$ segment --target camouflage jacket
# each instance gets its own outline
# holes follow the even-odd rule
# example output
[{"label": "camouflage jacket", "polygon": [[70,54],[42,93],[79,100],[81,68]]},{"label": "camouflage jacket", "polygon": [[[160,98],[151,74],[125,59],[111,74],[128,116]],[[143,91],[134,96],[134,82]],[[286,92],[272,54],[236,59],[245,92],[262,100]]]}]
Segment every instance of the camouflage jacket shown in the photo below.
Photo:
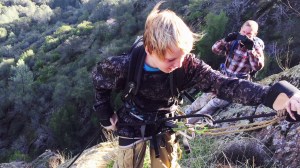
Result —
[{"label": "camouflage jacket", "polygon": [[[244,80],[229,78],[214,70],[200,59],[196,58],[194,54],[187,54],[183,62],[184,74],[184,80],[183,89],[187,89],[193,87],[205,92],[214,92],[219,98],[247,105],[257,105],[262,103],[269,90],[269,86],[264,86]],[[129,55],[124,55],[122,56],[113,56],[103,60],[97,64],[92,73],[93,82],[96,93],[95,95],[96,101],[94,108],[99,118],[102,125],[106,126],[110,125],[109,119],[113,113],[113,109],[110,104],[111,93],[113,89],[122,89],[125,87],[127,74],[130,60]],[[161,109],[170,107],[173,104],[169,104],[171,96],[169,74],[160,71],[158,72],[144,72],[141,84],[135,99],[140,101],[142,113],[148,114],[147,105],[154,103]],[[118,127],[118,133],[120,136],[133,137],[140,137],[140,131],[139,127],[125,126],[123,127]],[[119,123],[133,123],[140,122],[138,119],[129,115],[125,108],[123,106],[118,112]],[[157,115],[164,110],[153,111],[156,117],[163,117],[163,115]]]}]

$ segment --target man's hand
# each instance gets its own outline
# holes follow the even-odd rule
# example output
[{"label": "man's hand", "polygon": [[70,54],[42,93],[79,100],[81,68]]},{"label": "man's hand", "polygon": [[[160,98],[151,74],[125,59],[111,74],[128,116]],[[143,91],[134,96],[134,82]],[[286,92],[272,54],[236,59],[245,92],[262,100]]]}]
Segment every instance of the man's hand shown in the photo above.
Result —
[{"label": "man's hand", "polygon": [[246,35],[245,38],[242,38],[241,42],[248,50],[252,50],[254,45],[254,44],[253,40],[249,39]]},{"label": "man's hand", "polygon": [[226,36],[224,40],[227,42],[229,42],[237,39],[237,38],[239,34],[238,32],[234,32],[230,33]]},{"label": "man's hand", "polygon": [[104,126],[102,127],[108,131],[116,131],[117,129],[116,124],[118,120],[118,118],[116,114],[112,114],[114,115],[110,118],[111,125],[109,126]]}]

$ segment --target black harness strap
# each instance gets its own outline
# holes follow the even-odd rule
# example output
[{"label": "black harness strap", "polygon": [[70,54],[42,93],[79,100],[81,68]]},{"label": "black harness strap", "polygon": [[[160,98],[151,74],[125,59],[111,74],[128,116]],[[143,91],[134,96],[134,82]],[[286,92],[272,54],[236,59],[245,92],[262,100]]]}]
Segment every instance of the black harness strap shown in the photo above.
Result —
[{"label": "black harness strap", "polygon": [[142,37],[135,42],[131,48],[129,53],[131,56],[129,66],[129,68],[127,76],[127,80],[125,88],[123,92],[123,94],[122,98],[125,100],[129,100],[134,96],[136,95],[140,86],[140,82],[142,77],[143,71],[143,65],[146,57],[146,53],[142,42]]},{"label": "black harness strap", "polygon": [[[213,120],[211,116],[203,114],[192,114],[180,116],[177,116],[168,118],[160,119],[156,121],[146,122],[142,124],[150,125],[153,124],[159,125],[161,123],[165,122],[169,120],[173,120],[186,118],[201,117],[206,118],[213,121],[211,122],[214,124],[228,122],[232,122],[242,120],[248,120],[256,118],[270,117],[275,116],[278,114],[274,112],[272,112],[270,113],[255,115],[247,116],[243,117],[239,117],[227,119],[219,120]],[[137,125],[143,125],[140,123],[133,123],[135,124],[129,123],[120,123],[120,125],[128,126]]]},{"label": "black harness strap", "polygon": [[183,89],[184,79],[184,69],[185,68],[181,67],[174,70],[174,71],[170,73],[170,87],[172,96],[174,96],[178,97]]},{"label": "black harness strap", "polygon": [[133,91],[133,95],[136,95],[140,86],[141,81],[143,72],[143,68],[146,56],[146,53],[144,48],[143,45],[139,45],[137,49],[133,50],[131,56],[132,54],[131,59],[133,59],[134,60],[130,63],[131,65],[130,70],[134,70],[133,72],[129,72],[128,76],[128,80],[131,82],[133,82],[137,85],[136,86]]}]

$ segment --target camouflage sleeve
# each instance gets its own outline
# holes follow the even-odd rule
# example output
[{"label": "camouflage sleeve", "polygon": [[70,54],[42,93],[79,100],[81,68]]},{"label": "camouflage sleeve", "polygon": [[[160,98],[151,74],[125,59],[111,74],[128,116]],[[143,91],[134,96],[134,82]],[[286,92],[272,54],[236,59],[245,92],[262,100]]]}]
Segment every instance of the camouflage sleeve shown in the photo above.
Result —
[{"label": "camouflage sleeve", "polygon": [[113,114],[113,109],[111,106],[110,102],[111,93],[113,89],[119,89],[124,85],[125,75],[125,71],[126,73],[125,67],[126,61],[125,56],[122,56],[118,57],[110,57],[98,63],[96,67],[93,69],[92,73],[92,77],[95,90],[95,97],[96,103],[94,104],[94,108],[96,116],[99,118],[100,122],[103,126],[107,126],[111,125],[109,120],[110,118]]},{"label": "camouflage sleeve", "polygon": [[189,55],[184,62],[183,65],[186,70],[187,75],[185,81],[190,81],[186,83],[185,88],[194,87],[204,92],[212,92],[216,94],[220,98],[225,100],[234,101],[232,102],[248,105],[257,105],[262,103],[269,89],[269,87],[250,82],[246,80],[242,80],[234,78],[229,78],[223,75],[219,72],[214,70],[208,65],[201,60],[198,59],[191,55]]}]

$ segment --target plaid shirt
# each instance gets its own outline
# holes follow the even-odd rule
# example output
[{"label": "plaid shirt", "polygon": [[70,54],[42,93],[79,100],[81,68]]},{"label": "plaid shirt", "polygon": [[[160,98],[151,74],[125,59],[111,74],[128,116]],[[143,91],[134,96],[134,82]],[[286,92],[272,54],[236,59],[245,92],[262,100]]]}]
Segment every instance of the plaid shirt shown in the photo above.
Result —
[{"label": "plaid shirt", "polygon": [[255,37],[253,41],[254,41],[254,46],[252,50],[247,50],[245,47],[238,44],[236,48],[235,48],[231,57],[229,57],[230,49],[231,49],[231,45],[233,45],[234,41],[230,42],[226,42],[222,39],[218,41],[212,46],[212,50],[215,54],[220,55],[224,55],[227,57],[225,63],[226,67],[226,71],[229,73],[237,75],[238,74],[248,74],[252,71],[257,71],[263,68],[264,64],[264,53],[263,55],[264,44],[262,40],[256,37]]}]

